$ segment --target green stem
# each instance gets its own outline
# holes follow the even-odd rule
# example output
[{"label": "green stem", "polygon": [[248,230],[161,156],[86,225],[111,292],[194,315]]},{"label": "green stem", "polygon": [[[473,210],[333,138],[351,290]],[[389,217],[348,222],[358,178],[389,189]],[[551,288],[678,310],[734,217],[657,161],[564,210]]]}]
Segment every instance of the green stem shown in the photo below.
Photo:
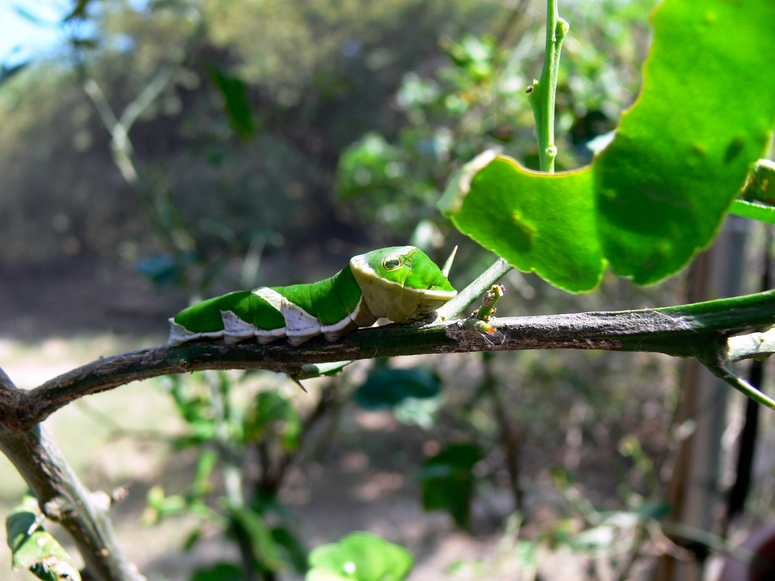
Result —
[{"label": "green stem", "polygon": [[775,207],[768,205],[764,205],[759,203],[742,200],[735,200],[730,208],[729,213],[743,217],[756,220],[767,223],[775,224]]},{"label": "green stem", "polygon": [[557,153],[554,137],[556,91],[562,42],[569,29],[569,23],[558,16],[558,0],[547,0],[546,47],[542,72],[540,80],[535,80],[528,90],[528,100],[533,111],[536,124],[540,170],[550,173],[554,173],[554,163]]},{"label": "green stem", "polygon": [[460,292],[457,296],[437,310],[437,315],[442,320],[448,320],[453,318],[468,308],[497,281],[513,268],[510,264],[503,259],[499,259],[474,281]]}]

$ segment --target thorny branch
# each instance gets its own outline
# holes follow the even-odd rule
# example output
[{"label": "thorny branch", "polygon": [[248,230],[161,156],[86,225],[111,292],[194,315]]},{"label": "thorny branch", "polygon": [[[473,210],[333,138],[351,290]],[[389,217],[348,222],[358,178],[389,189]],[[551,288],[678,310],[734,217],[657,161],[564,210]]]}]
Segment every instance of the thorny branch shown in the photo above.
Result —
[{"label": "thorny branch", "polygon": [[202,340],[175,347],[163,345],[103,358],[59,376],[30,391],[15,390],[0,398],[7,425],[25,430],[42,421],[56,410],[81,397],[156,376],[212,369],[262,369],[295,375],[305,364],[411,355],[535,349],[571,349],[654,352],[683,357],[696,357],[711,368],[727,364],[728,337],[741,331],[775,324],[775,291],[676,307],[615,312],[597,312],[512,318],[492,318],[489,324],[497,330],[493,335],[466,327],[462,320],[443,321],[407,326],[391,325],[360,330],[334,344],[319,337],[295,348],[282,342],[264,345],[248,341],[233,346],[212,340]]}]

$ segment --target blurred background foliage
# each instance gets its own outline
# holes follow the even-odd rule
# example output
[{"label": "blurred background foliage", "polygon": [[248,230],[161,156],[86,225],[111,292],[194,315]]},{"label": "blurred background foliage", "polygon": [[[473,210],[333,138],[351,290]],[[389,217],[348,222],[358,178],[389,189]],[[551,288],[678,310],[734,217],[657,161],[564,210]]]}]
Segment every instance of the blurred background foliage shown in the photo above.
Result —
[{"label": "blurred background foliage", "polygon": [[[81,11],[67,22],[69,45],[6,80],[0,94],[0,259],[4,265],[40,264],[74,255],[133,262],[141,257],[170,251],[158,224],[126,185],[109,156],[110,137],[100,116],[78,85],[89,79],[98,85],[117,118],[165,68],[171,71],[157,98],[144,105],[129,132],[137,173],[154,191],[151,199],[169,198],[179,212],[190,240],[180,248],[195,249],[208,265],[245,255],[261,241],[268,253],[332,255],[337,261],[352,254],[352,249],[405,241],[424,218],[449,232],[431,206],[452,171],[486,145],[498,144],[527,163],[535,155],[529,110],[521,94],[539,70],[542,47],[541,10],[527,1],[503,2],[393,0],[382,2],[303,0],[268,2],[241,0],[130,2],[108,0],[81,3]],[[576,34],[566,46],[558,116],[566,167],[579,164],[589,157],[582,144],[611,127],[637,90],[638,69],[647,45],[645,15],[652,1],[570,2],[567,7]]]},{"label": "blurred background foliage", "polygon": [[[453,243],[462,244],[452,281],[459,289],[490,264],[492,257],[456,233],[433,207],[453,172],[485,147],[497,146],[527,165],[537,167],[532,115],[523,91],[539,73],[543,51],[543,3],[531,0],[476,1],[472,0],[80,0],[62,28],[66,41],[51,55],[18,69],[8,60],[0,88],[0,272],[2,276],[84,262],[183,290],[176,300],[260,285],[309,282],[331,274],[355,253],[382,245],[415,243],[440,262]],[[430,510],[446,509],[454,523],[479,535],[501,530],[525,567],[537,563],[535,539],[601,554],[615,546],[617,536],[586,546],[574,535],[606,520],[591,505],[642,515],[610,530],[637,530],[657,509],[663,467],[675,448],[676,365],[651,355],[559,352],[526,352],[425,360],[420,367],[377,362],[330,381],[299,406],[273,376],[208,374],[185,382],[172,377],[161,385],[173,398],[187,432],[174,441],[177,448],[196,448],[191,489],[149,488],[147,520],[153,522],[190,510],[205,522],[184,542],[189,549],[213,523],[238,540],[249,531],[291,568],[303,570],[303,549],[281,501],[300,481],[315,487],[316,476],[301,477],[291,467],[332,464],[366,453],[370,471],[407,475],[404,485]],[[566,0],[561,7],[572,34],[565,40],[557,100],[558,168],[578,167],[591,159],[590,141],[614,128],[621,111],[634,101],[649,40],[647,17],[653,0]],[[595,294],[571,297],[529,274],[511,272],[499,313],[512,315],[631,308],[684,302],[681,276],[647,290],[609,276]],[[222,514],[224,491],[210,479],[236,468],[249,485],[245,507]],[[391,430],[370,432],[357,407],[392,417]],[[198,577],[216,580],[237,574],[233,565],[220,564],[225,573]],[[331,535],[347,525],[324,523],[318,528]],[[127,120],[128,140],[110,122]],[[272,564],[263,560],[265,579],[273,578]],[[158,317],[156,331],[164,333],[165,317]]]}]

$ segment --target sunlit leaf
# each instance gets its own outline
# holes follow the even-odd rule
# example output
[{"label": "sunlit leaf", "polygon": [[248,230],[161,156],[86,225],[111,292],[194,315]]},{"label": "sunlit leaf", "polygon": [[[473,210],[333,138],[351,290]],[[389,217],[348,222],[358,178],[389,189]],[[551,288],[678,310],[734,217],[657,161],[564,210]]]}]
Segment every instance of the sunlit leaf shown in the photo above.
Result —
[{"label": "sunlit leaf", "polygon": [[346,580],[369,581],[400,581],[408,575],[414,563],[414,558],[409,551],[378,536],[367,532],[356,532],[348,535],[336,543],[324,545],[316,548],[309,555],[310,570],[305,577],[305,581],[342,581]]},{"label": "sunlit leaf", "polygon": [[693,0],[664,0],[653,16],[654,40],[644,71],[643,89],[633,108],[623,115],[613,142],[586,168],[552,175],[528,170],[512,159],[487,153],[462,170],[438,205],[460,230],[522,270],[533,271],[560,288],[576,292],[590,291],[599,283],[607,263],[617,273],[642,284],[654,283],[678,271],[712,241],[724,216],[742,186],[750,165],[761,156],[770,139],[775,111],[775,75],[771,75],[770,49],[775,39],[775,4],[769,0],[710,0],[700,3]]}]

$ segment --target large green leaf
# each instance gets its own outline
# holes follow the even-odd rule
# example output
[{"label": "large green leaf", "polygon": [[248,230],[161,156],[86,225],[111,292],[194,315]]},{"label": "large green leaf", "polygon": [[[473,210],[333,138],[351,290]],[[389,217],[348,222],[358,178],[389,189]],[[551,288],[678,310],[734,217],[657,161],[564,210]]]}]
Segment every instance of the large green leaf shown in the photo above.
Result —
[{"label": "large green leaf", "polygon": [[775,43],[775,3],[770,0],[664,0],[653,15],[654,40],[644,71],[642,92],[633,107],[623,115],[614,141],[587,168],[551,175],[527,170],[512,159],[487,152],[463,168],[438,204],[460,230],[522,270],[533,271],[557,286],[575,292],[589,291],[599,283],[607,262],[615,272],[642,284],[654,283],[678,271],[712,241],[729,206],[738,194],[751,164],[761,156],[770,139],[775,111],[775,77],[771,70],[771,48]]}]

